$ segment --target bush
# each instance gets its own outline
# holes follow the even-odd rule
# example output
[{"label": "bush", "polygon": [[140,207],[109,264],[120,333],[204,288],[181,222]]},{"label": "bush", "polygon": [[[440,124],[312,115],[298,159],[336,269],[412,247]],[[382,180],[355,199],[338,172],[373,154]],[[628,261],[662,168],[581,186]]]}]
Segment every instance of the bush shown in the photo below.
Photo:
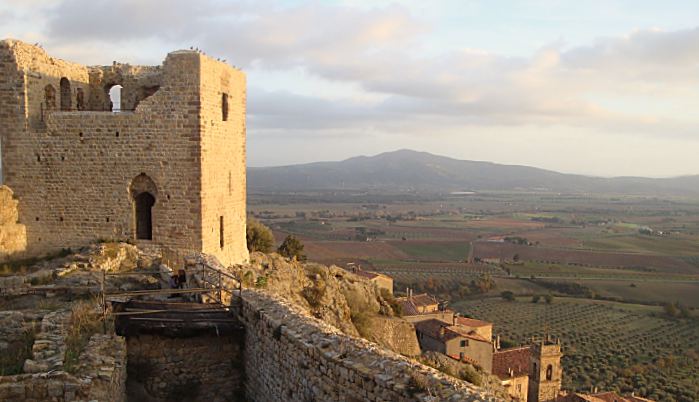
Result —
[{"label": "bush", "polygon": [[548,294],[544,296],[544,297],[546,304],[552,304],[554,300],[554,299],[553,295],[549,294]]},{"label": "bush", "polygon": [[541,297],[539,296],[541,295],[533,295],[532,298],[532,303],[537,303],[539,302]]},{"label": "bush", "polygon": [[271,252],[274,244],[274,237],[271,230],[269,228],[253,218],[248,218],[246,228],[246,239],[249,252],[253,252],[257,251],[265,253]]},{"label": "bush", "polygon": [[513,292],[509,291],[503,291],[501,294],[501,296],[504,300],[512,302],[515,301],[515,296]]},{"label": "bush", "polygon": [[409,394],[414,395],[418,393],[422,393],[426,392],[429,388],[429,381],[427,377],[423,374],[419,373],[412,373],[408,385],[408,390]]},{"label": "bush", "polygon": [[264,288],[267,286],[268,282],[268,277],[266,276],[258,276],[255,282],[255,287],[258,288]]},{"label": "bush", "polygon": [[283,256],[288,258],[293,259],[300,261],[305,261],[307,258],[303,251],[305,246],[293,235],[288,235],[278,249],[278,253]]}]

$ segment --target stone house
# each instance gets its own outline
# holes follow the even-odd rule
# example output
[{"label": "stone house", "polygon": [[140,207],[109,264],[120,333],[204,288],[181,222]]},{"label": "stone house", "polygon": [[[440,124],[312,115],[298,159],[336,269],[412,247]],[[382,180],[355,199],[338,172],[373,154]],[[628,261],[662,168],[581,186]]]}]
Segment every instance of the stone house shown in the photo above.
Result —
[{"label": "stone house", "polygon": [[[23,239],[4,239],[0,244],[0,259],[42,255],[67,247],[79,247],[100,239],[129,240],[143,247],[157,247],[177,253],[196,251],[214,255],[224,264],[240,263],[248,260],[245,238],[246,205],[246,153],[245,149],[246,81],[244,73],[224,63],[188,49],[169,53],[161,66],[134,66],[115,62],[111,65],[88,67],[51,57],[43,49],[15,40],[2,40],[0,44],[0,136],[2,156],[2,182],[18,205],[4,201],[0,208],[16,208],[16,222],[0,222],[4,225],[20,225],[14,232]],[[109,97],[114,88],[121,89],[119,106]],[[0,212],[4,216],[15,216],[14,212]]]},{"label": "stone house", "polygon": [[393,278],[384,274],[379,273],[371,271],[366,271],[357,266],[353,266],[349,268],[350,272],[367,279],[371,282],[377,285],[378,289],[384,289],[392,295],[393,293]]},{"label": "stone house", "polygon": [[474,331],[459,325],[449,324],[437,319],[431,319],[414,323],[422,351],[435,351],[446,355],[455,359],[468,362],[481,367],[485,372],[490,373],[492,370],[493,352],[494,347],[490,339],[484,338]]},{"label": "stone house", "polygon": [[522,401],[527,401],[529,380],[531,361],[531,351],[529,346],[520,347],[501,350],[497,350],[493,355],[493,374],[499,378],[503,387],[507,390],[508,394],[517,400]]}]

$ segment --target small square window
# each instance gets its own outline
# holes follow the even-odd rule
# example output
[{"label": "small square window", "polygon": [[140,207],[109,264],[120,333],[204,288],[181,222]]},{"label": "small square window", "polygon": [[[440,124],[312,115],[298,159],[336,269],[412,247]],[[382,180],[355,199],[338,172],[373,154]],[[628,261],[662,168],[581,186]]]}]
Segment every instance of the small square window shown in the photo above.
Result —
[{"label": "small square window", "polygon": [[461,340],[460,342],[460,346],[463,347],[467,347],[468,345],[468,340]]}]

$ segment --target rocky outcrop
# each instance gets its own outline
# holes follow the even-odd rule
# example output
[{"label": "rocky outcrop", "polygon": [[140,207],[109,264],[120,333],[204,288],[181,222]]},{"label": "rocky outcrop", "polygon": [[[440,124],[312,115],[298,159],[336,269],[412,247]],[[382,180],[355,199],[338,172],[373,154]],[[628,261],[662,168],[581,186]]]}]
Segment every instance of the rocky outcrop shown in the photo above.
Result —
[{"label": "rocky outcrop", "polygon": [[[234,274],[244,282],[244,287],[253,287],[280,297],[301,308],[309,315],[319,319],[339,329],[347,335],[363,337],[402,355],[415,356],[421,354],[413,325],[394,316],[394,312],[378,287],[364,278],[334,266],[328,266],[312,263],[303,263],[286,259],[276,254],[252,253],[250,264],[234,267]],[[236,282],[228,287],[237,288]],[[217,265],[212,260],[207,263]]]}]

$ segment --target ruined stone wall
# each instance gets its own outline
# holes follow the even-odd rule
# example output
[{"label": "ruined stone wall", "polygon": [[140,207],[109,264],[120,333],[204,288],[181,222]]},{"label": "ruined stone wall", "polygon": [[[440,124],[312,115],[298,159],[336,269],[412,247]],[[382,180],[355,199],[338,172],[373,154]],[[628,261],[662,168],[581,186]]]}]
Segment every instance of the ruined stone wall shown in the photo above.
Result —
[{"label": "ruined stone wall", "polygon": [[[41,254],[66,247],[81,246],[98,239],[134,239],[136,235],[135,202],[129,188],[134,180],[152,183],[148,191],[154,196],[152,241],[142,242],[180,251],[209,251],[226,264],[247,260],[244,235],[245,216],[244,77],[242,73],[193,51],[170,52],[161,68],[140,68],[122,65],[90,69],[50,57],[41,49],[16,41],[0,41],[0,124],[2,128],[2,160],[4,180],[19,201],[19,223],[26,227],[27,254]],[[106,92],[113,83],[124,83],[124,107],[137,106],[133,112],[117,113],[89,111],[60,111],[60,78],[67,78],[71,87],[71,103],[75,106],[79,88],[90,109],[104,110]],[[222,91],[222,75],[232,76],[224,90],[231,92],[229,119],[224,126],[220,121],[221,105],[212,99]],[[44,88],[50,84],[56,89],[56,106],[48,108]],[[219,245],[219,216],[224,216],[225,248]],[[214,113],[219,116],[215,127],[211,117]],[[204,85],[212,97],[202,95]]]},{"label": "ruined stone wall", "polygon": [[45,372],[33,374],[23,374],[0,377],[0,401],[17,402],[66,402],[80,400],[119,402],[125,402],[126,358],[126,352],[124,339],[116,336],[104,335],[97,335],[92,337],[80,358],[80,365],[75,375],[60,371]]},{"label": "ruined stone wall", "polygon": [[243,378],[242,340],[230,335],[223,336],[205,335],[183,338],[173,338],[151,335],[143,335],[127,338],[129,382],[140,382],[150,401],[165,401],[180,400],[209,402],[216,401],[233,401],[242,396]]},{"label": "ruined stone wall", "polygon": [[201,58],[201,118],[202,140],[201,158],[202,170],[202,251],[214,255],[225,265],[235,262],[241,262],[249,259],[245,237],[246,205],[246,127],[245,123],[246,107],[246,77],[241,71],[233,69],[224,63],[207,58]]},{"label": "ruined stone wall", "polygon": [[413,401],[417,400],[464,401],[494,401],[498,399],[467,383],[454,379],[416,362],[395,354],[367,341],[347,336],[321,321],[306,316],[295,307],[271,296],[251,290],[243,291],[241,316],[246,327],[245,358],[246,398],[251,401],[259,402],[284,400],[289,401],[325,400],[340,401]]},{"label": "ruined stone wall", "polygon": [[0,262],[12,257],[22,254],[25,250],[27,245],[26,232],[25,226],[17,223],[19,218],[18,208],[17,207],[18,201],[13,198],[13,193],[7,186],[0,186]]}]

